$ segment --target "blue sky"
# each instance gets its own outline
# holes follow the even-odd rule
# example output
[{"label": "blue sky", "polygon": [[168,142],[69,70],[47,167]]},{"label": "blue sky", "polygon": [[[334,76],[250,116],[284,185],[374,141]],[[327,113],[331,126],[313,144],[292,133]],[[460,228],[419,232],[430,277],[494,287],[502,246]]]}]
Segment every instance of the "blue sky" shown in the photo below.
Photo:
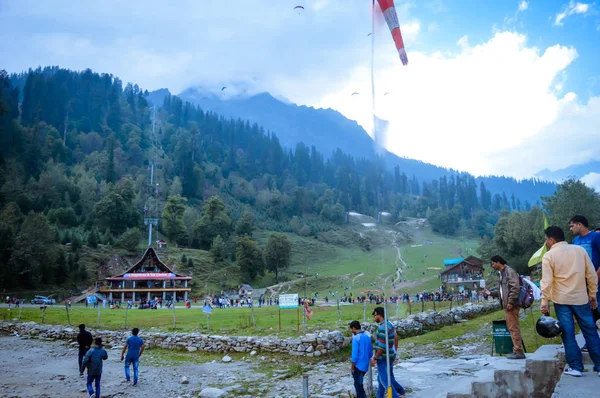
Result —
[{"label": "blue sky", "polygon": [[[551,170],[600,159],[600,27],[600,2],[561,0],[395,0],[409,61],[408,66],[402,66],[384,21],[378,17],[375,33],[375,95],[377,116],[389,120],[387,148],[396,154],[482,175],[495,173],[527,178],[545,167]],[[335,109],[372,131],[370,63],[371,59],[371,0],[192,0],[173,2],[146,0],[87,2],[57,0],[50,2],[0,0],[0,67],[14,73],[41,65],[55,65],[78,70],[89,68],[99,72],[107,72],[149,90],[167,87],[175,94],[193,86],[217,91],[225,84],[231,96],[266,91],[302,105]],[[587,181],[600,187],[600,175],[590,175]],[[304,5],[304,12],[294,11],[294,5]]]},{"label": "blue sky", "polygon": [[575,92],[582,98],[600,94],[600,2],[574,2],[592,5],[587,13],[568,15],[562,22],[562,26],[555,25],[556,16],[562,12],[570,2],[563,0],[535,0],[527,1],[527,9],[517,13],[519,1],[464,0],[444,1],[416,2],[412,13],[424,21],[433,21],[440,29],[425,33],[423,39],[418,43],[421,50],[432,51],[450,49],[456,46],[456,39],[467,34],[472,44],[488,41],[495,30],[508,29],[527,35],[529,44],[544,48],[557,44],[577,48],[578,58],[568,66],[568,78],[565,82],[564,89]]}]

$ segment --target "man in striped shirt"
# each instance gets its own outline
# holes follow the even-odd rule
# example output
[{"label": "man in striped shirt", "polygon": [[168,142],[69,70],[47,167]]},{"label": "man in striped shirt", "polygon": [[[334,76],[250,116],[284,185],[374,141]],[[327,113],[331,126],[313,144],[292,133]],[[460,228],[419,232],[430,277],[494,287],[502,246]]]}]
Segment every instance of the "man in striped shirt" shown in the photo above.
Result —
[{"label": "man in striped shirt", "polygon": [[[377,398],[384,398],[388,386],[387,373],[388,372],[386,355],[389,353],[389,360],[390,384],[392,388],[392,398],[405,396],[406,391],[396,380],[393,373],[393,364],[396,358],[398,343],[398,337],[395,328],[390,321],[385,320],[385,313],[383,307],[376,307],[373,312],[374,319],[378,326],[376,337],[375,354],[370,362],[372,366],[377,365],[378,373],[378,385]],[[388,344],[386,347],[386,332]]]}]

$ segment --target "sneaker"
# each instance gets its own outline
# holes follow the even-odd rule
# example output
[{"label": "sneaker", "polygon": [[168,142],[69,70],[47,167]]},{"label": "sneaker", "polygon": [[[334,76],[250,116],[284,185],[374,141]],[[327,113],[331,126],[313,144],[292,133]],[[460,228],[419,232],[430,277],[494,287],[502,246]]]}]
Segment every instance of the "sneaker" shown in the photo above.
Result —
[{"label": "sneaker", "polygon": [[564,373],[571,376],[578,377],[582,377],[582,372],[577,370],[575,370],[571,368],[565,368]]},{"label": "sneaker", "polygon": [[599,318],[596,322],[596,328],[599,329],[600,329],[600,320]]},{"label": "sneaker", "polygon": [[79,375],[80,378],[83,378],[84,376],[83,372],[82,374],[81,372]]},{"label": "sneaker", "polygon": [[95,398],[95,393],[93,393],[89,395],[89,398]]},{"label": "sneaker", "polygon": [[512,360],[514,360],[525,359],[526,357],[524,353],[514,353],[514,352],[510,354],[505,358]]},{"label": "sneaker", "polygon": [[583,352],[588,352],[587,344],[585,345],[581,348],[582,353]]}]

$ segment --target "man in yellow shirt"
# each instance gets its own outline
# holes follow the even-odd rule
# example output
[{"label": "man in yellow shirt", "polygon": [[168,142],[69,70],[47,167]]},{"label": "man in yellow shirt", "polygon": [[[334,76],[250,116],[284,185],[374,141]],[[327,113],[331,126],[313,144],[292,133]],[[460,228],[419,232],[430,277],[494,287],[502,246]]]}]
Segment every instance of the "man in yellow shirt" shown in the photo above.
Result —
[{"label": "man in yellow shirt", "polygon": [[597,308],[596,294],[598,287],[598,279],[591,260],[585,249],[579,246],[567,244],[564,240],[564,232],[559,226],[550,226],[545,230],[547,251],[542,260],[542,273],[541,288],[542,292],[541,313],[549,314],[549,299],[553,302],[558,320],[563,328],[562,339],[568,365],[565,369],[565,374],[577,377],[582,377],[583,365],[582,355],[575,338],[575,328],[573,316],[576,318],[585,339],[590,356],[594,364],[594,370],[600,377],[600,340],[593,320],[592,309]]}]

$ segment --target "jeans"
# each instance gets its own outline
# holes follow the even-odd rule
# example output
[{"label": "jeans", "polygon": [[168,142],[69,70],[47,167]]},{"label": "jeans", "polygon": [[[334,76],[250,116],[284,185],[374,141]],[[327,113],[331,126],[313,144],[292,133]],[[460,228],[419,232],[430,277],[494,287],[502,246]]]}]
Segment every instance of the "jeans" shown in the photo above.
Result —
[{"label": "jeans", "polygon": [[95,382],[95,387],[96,389],[95,394],[96,398],[100,398],[100,387],[101,375],[88,375],[87,378],[87,388],[88,392],[90,395],[94,394],[94,390],[92,387],[92,382],[96,381]]},{"label": "jeans", "polygon": [[[386,397],[387,385],[387,368],[385,359],[377,359],[378,377],[378,383],[377,398],[382,398]],[[393,371],[393,360],[390,360],[390,372],[392,391],[392,398],[398,398],[399,395],[403,395],[406,393],[405,390],[395,379]]]},{"label": "jeans", "polygon": [[364,377],[366,373],[361,371],[357,368],[356,367],[354,371],[352,374],[354,380],[354,384],[357,398],[367,398],[367,396],[363,385]]},{"label": "jeans", "polygon": [[82,374],[82,362],[84,357],[88,350],[86,349],[79,349],[78,355],[79,373]]},{"label": "jeans", "polygon": [[130,365],[133,364],[133,370],[134,374],[133,383],[137,385],[139,374],[139,357],[137,358],[126,358],[125,361],[125,371],[126,381],[130,381],[131,377],[130,376]]},{"label": "jeans", "polygon": [[594,371],[600,372],[600,338],[596,330],[591,309],[590,304],[578,305],[563,305],[554,303],[554,306],[558,320],[561,324],[563,328],[563,332],[561,336],[565,350],[566,361],[572,369],[580,371],[584,370],[581,350],[578,345],[575,338],[575,328],[573,316],[575,317],[583,335],[591,358],[594,364]]}]

